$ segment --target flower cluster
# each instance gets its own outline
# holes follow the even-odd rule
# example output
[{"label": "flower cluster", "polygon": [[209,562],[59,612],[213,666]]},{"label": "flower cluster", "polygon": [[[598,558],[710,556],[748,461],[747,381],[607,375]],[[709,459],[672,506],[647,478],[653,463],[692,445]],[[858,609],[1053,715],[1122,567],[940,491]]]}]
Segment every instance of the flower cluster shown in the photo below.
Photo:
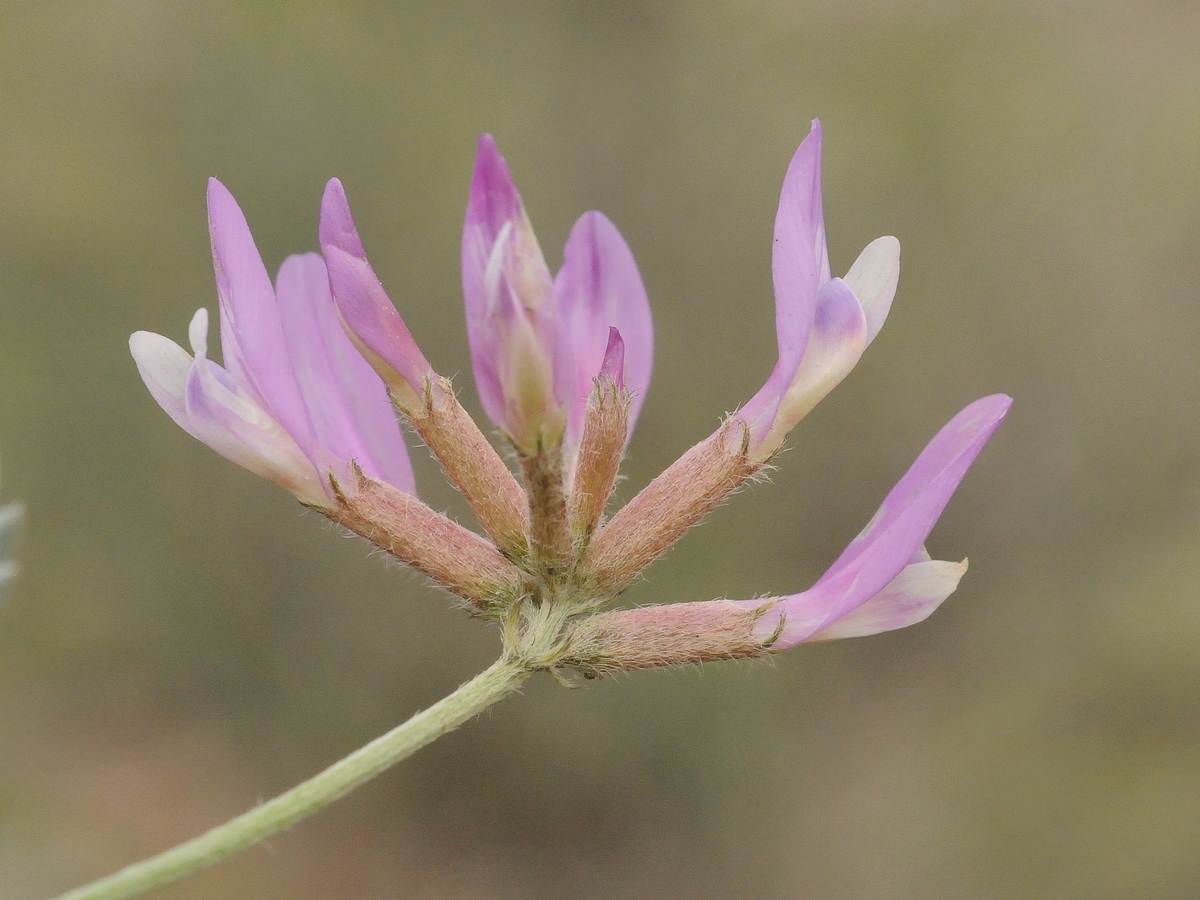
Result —
[{"label": "flower cluster", "polygon": [[[792,595],[745,601],[719,600],[600,612],[657,557],[771,460],[799,421],[848,374],[885,322],[898,282],[900,244],[891,236],[872,241],[843,278],[832,278],[826,245],[820,187],[821,129],[817,121],[787,169],[775,225],[773,263],[779,360],[761,390],[610,518],[604,514],[652,372],[653,332],[649,303],[632,253],[614,225],[597,211],[584,214],[570,232],[559,273],[550,273],[506,164],[489,135],[480,139],[462,237],[462,277],[472,364],[482,405],[517,462],[512,471],[426,359],[369,264],[340,181],[331,180],[322,201],[319,233],[321,253],[287,258],[273,286],[243,216],[229,192],[214,179],[208,191],[224,368],[207,358],[207,312],[197,311],[189,330],[193,355],[162,336],[138,331],[129,342],[140,372],[155,399],[179,425],[222,455],[290,490],[304,503],[416,568],[504,627],[506,646],[544,669],[571,668],[593,677],[616,671],[759,654],[805,642],[879,633],[923,620],[953,591],[967,564],[931,560],[924,542],[958,484],[1011,405],[1001,394],[972,402],[936,435],[867,526],[812,588]],[[393,408],[415,431],[474,510],[486,537],[462,527],[417,499],[407,454]]]}]

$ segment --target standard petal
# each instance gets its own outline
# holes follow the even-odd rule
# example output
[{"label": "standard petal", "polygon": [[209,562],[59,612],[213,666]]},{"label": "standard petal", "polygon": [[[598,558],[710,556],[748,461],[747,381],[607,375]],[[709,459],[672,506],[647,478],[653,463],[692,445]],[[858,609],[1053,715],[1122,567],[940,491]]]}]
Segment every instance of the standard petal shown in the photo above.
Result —
[{"label": "standard petal", "polygon": [[187,390],[187,416],[194,435],[212,449],[236,464],[289,490],[304,502],[326,506],[329,502],[315,469],[303,451],[284,428],[250,396],[218,365],[208,360],[200,360],[191,369]]},{"label": "standard petal", "polygon": [[369,264],[352,218],[343,187],[336,178],[327,184],[321,207],[320,242],[328,272],[331,291],[346,330],[353,343],[401,402],[415,406],[421,403],[426,379],[435,377],[432,370]]},{"label": "standard petal", "polygon": [[467,330],[477,388],[486,413],[498,424],[503,425],[505,405],[497,336],[490,320],[500,299],[504,249],[497,246],[503,234],[509,238],[518,221],[527,220],[521,200],[503,157],[499,152],[491,135],[480,135],[463,228],[461,265]]},{"label": "standard petal", "polygon": [[318,458],[323,454],[344,463],[354,459],[365,473],[413,494],[412,470],[397,419],[383,382],[345,335],[331,295],[326,267],[319,254],[311,253],[287,258],[277,278],[276,291],[288,352],[313,428],[313,444],[308,456],[319,469],[325,468]]},{"label": "standard petal", "polygon": [[247,387],[256,401],[303,446],[308,445],[309,425],[287,354],[272,284],[242,212],[230,192],[217,179],[210,179],[208,193],[210,233],[220,306],[220,331],[224,366],[235,380]]},{"label": "standard petal", "polygon": [[193,363],[192,357],[180,346],[164,336],[144,331],[139,331],[130,336],[129,346],[140,375],[155,400],[181,428],[194,435],[186,414],[186,396],[188,376]]},{"label": "standard petal", "polygon": [[900,243],[894,236],[884,236],[873,241],[864,249],[843,279],[858,299],[865,313],[868,328],[867,343],[873,341],[885,322],[893,300],[898,283],[900,264]]},{"label": "standard petal", "polygon": [[813,120],[811,131],[795,153],[785,176],[775,223],[772,265],[776,307],[776,325],[783,384],[789,382],[805,351],[819,288],[830,278],[830,273],[823,218],[820,179],[821,129],[819,120]]},{"label": "standard petal", "polygon": [[628,429],[631,434],[650,382],[653,363],[653,325],[649,303],[633,254],[615,226],[601,213],[592,211],[581,217],[572,230],[564,251],[564,263],[554,283],[560,318],[559,346],[568,350],[573,364],[575,382],[568,426],[568,445],[575,446],[580,436],[588,397],[603,363],[609,342],[609,328],[617,328],[624,343],[624,381],[632,396]]},{"label": "standard petal", "polygon": [[906,627],[923,621],[953,593],[967,569],[967,560],[958,563],[931,560],[907,565],[882,591],[850,613],[815,632],[805,641],[813,642],[871,635]]}]

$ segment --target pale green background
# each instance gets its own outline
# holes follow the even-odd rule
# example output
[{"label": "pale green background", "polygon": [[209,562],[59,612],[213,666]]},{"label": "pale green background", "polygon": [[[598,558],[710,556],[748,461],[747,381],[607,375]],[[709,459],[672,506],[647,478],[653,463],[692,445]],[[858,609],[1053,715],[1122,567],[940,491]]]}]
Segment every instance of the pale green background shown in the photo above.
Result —
[{"label": "pale green background", "polygon": [[[734,499],[628,592],[629,603],[750,596],[805,588],[859,528],[936,428],[975,396],[1005,390],[1017,405],[956,496],[929,543],[936,556],[973,561],[961,589],[929,623],[894,635],[793,651],[767,663],[641,674],[566,692],[547,678],[314,820],[160,897],[319,898],[1195,898],[1200,890],[1200,18],[1195,3],[456,3],[7,2],[0,9],[0,444],[5,496],[28,502],[22,573],[0,618],[0,898],[34,900],[163,848],[278,792],[436,699],[493,658],[498,638],[427,587],[184,435],[149,399],[126,352],[127,334],[142,327],[182,339],[194,308],[215,303],[204,210],[204,178],[219,175],[241,202],[272,271],[288,253],[315,249],[318,201],[328,176],[343,178],[374,264],[435,367],[455,377],[474,411],[458,276],[458,240],[476,134],[492,130],[509,160],[552,265],[577,214],[600,207],[619,225],[639,260],[657,324],[656,374],[627,467],[626,497],[755,391],[774,362],[770,233],[783,169],[814,115],[825,121],[825,206],[834,270],[844,272],[866,241],[888,232],[902,239],[904,267],[893,316],[856,371],[799,429],[773,480]],[[418,452],[422,496],[461,515],[464,509]]]}]

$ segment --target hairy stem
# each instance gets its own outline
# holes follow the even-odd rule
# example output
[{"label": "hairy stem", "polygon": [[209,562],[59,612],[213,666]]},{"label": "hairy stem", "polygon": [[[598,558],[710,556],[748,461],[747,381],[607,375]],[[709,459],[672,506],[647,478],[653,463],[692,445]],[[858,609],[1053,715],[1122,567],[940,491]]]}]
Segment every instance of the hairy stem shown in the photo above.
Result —
[{"label": "hairy stem", "polygon": [[516,690],[533,671],[531,665],[506,653],[500,660],[442,700],[289,791],[181,845],[94,882],[61,895],[57,900],[118,900],[132,897],[195,873],[296,824],[463,723]]}]

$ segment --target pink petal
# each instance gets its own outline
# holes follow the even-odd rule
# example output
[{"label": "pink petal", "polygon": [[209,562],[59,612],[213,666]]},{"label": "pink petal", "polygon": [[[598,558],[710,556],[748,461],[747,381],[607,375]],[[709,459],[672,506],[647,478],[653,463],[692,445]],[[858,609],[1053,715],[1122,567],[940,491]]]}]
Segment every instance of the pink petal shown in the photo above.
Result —
[{"label": "pink petal", "polygon": [[[960,480],[1007,414],[1013,399],[1000,393],[976,400],[961,411],[938,433],[888,495],[868,526],[847,547],[829,572],[848,565],[864,553],[887,531],[891,530],[922,497],[933,493],[945,497],[925,529],[926,535]],[[923,536],[914,546],[925,543]]]},{"label": "pink petal", "polygon": [[813,120],[811,131],[795,153],[785,176],[775,223],[773,254],[773,279],[776,302],[776,322],[782,382],[787,385],[805,350],[819,289],[830,277],[823,218],[820,180],[821,128],[819,120]]},{"label": "pink petal", "polygon": [[476,232],[489,249],[495,242],[502,228],[508,223],[524,218],[525,213],[520,196],[511,177],[506,161],[497,149],[494,138],[489,134],[482,134],[478,140],[476,162],[471,184],[465,223],[466,227]]},{"label": "pink petal", "polygon": [[285,347],[281,323],[272,285],[242,212],[228,190],[217,179],[210,179],[208,190],[210,232],[220,307],[220,332],[225,366],[236,381],[247,386],[255,400],[303,447],[310,441],[310,427]]},{"label": "pink petal", "polygon": [[[776,428],[776,418],[787,391],[794,382],[807,349],[822,286],[831,279],[823,219],[820,179],[821,129],[819,120],[813,120],[811,131],[794,154],[785,176],[776,217],[773,248],[773,277],[776,305],[776,325],[779,356],[774,369],[762,388],[738,412],[738,417],[749,427],[752,444],[757,451],[771,431],[785,435],[798,419]],[[771,446],[765,448],[762,455],[769,456],[780,442],[773,436]]]},{"label": "pink petal", "polygon": [[573,361],[575,382],[568,426],[568,446],[575,446],[581,434],[587,399],[595,379],[601,369],[609,342],[609,328],[617,328],[624,343],[625,378],[632,397],[629,430],[631,434],[650,382],[653,362],[653,323],[646,293],[631,251],[615,226],[601,213],[592,211],[581,217],[572,230],[564,251],[564,263],[555,281],[555,292],[559,306],[561,328],[558,338],[559,346],[568,350]]},{"label": "pink petal", "polygon": [[341,326],[329,287],[326,266],[319,255],[312,253],[289,257],[280,269],[276,291],[285,338],[299,388],[313,425],[314,443],[308,454],[313,463],[324,470],[319,454],[346,463],[353,458],[366,474],[388,482],[410,494],[414,492],[412,470],[397,420],[384,383],[351,343]]},{"label": "pink petal", "polygon": [[866,346],[868,338],[868,325],[859,301],[841,279],[832,279],[824,284],[818,293],[816,308],[804,353],[790,385],[786,387],[770,422],[769,430],[763,434],[761,419],[751,425],[751,450],[757,457],[768,458],[774,454],[792,428],[812,410],[856,365]]},{"label": "pink petal", "polygon": [[337,179],[331,179],[326,188],[321,206],[320,241],[328,272],[331,291],[345,328],[354,344],[389,387],[404,394],[409,402],[418,402],[423,393],[425,379],[435,375],[369,264],[352,218],[343,187]]},{"label": "pink petal", "polygon": [[611,379],[618,386],[622,388],[625,384],[626,373],[625,366],[625,345],[620,332],[616,327],[610,327],[608,343],[604,355],[599,374]]}]

